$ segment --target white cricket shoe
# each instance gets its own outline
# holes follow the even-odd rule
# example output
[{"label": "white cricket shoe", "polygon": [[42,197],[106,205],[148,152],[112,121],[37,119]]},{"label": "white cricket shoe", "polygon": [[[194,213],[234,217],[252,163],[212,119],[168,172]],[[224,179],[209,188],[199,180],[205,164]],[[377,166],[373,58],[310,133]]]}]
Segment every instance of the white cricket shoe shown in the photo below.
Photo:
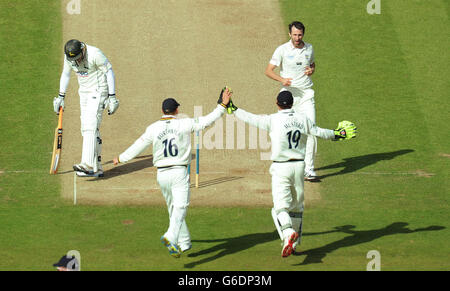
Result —
[{"label": "white cricket shoe", "polygon": [[99,170],[101,171],[94,172],[96,173],[92,172],[91,172],[87,174],[83,172],[77,171],[76,170],[76,175],[79,177],[104,177],[104,175],[103,171]]},{"label": "white cricket shoe", "polygon": [[284,242],[281,254],[282,254],[282,257],[287,257],[291,255],[293,251],[293,244],[297,241],[298,237],[298,233],[294,231],[293,233],[284,239]]},{"label": "white cricket shoe", "polygon": [[305,172],[304,179],[306,181],[315,181],[319,180],[319,179],[316,173],[312,170],[313,171]]},{"label": "white cricket shoe", "polygon": [[74,171],[78,172],[82,172],[86,174],[90,174],[95,172],[94,171],[93,168],[84,163],[79,163],[81,164],[77,164],[73,165],[73,167]]},{"label": "white cricket shoe", "polygon": [[188,251],[192,248],[192,244],[188,244],[184,245],[180,244],[179,246],[181,253],[184,253]]}]

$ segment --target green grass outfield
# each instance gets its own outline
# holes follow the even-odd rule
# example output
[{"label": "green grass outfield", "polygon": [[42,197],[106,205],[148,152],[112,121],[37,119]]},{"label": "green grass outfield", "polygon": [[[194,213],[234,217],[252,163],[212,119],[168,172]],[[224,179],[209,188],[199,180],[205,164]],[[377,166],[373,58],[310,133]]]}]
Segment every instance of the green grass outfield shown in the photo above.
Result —
[{"label": "green grass outfield", "polygon": [[371,249],[381,252],[381,270],[450,270],[449,200],[450,124],[448,107],[449,81],[449,2],[444,0],[420,1],[381,1],[381,15],[367,15],[365,0],[307,1],[280,1],[285,24],[299,18],[307,25],[305,40],[314,45],[318,70],[314,76],[318,125],[331,128],[342,119],[354,121],[359,127],[360,137],[349,142],[319,142],[318,172],[323,178],[321,184],[321,201],[306,209],[304,217],[304,238],[301,255],[281,260],[279,242],[267,208],[190,208],[187,217],[195,248],[178,260],[170,258],[160,244],[159,237],[165,230],[168,221],[165,207],[149,207],[73,206],[60,198],[58,177],[47,175],[55,120],[51,107],[51,99],[59,83],[61,48],[61,28],[60,1],[51,1],[35,6],[32,1],[0,1],[0,64],[0,86],[1,90],[0,125],[2,132],[0,143],[0,270],[53,270],[52,264],[70,249],[81,252],[81,270],[365,270],[368,262],[366,255]]}]

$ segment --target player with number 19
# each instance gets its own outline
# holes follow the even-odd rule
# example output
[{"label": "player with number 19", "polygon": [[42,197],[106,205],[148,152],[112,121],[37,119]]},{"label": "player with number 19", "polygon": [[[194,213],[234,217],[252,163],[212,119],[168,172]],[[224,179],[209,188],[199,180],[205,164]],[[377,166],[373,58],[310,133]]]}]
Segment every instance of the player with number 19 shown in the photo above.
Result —
[{"label": "player with number 19", "polygon": [[356,128],[353,123],[347,121],[339,122],[337,130],[325,129],[317,126],[304,114],[296,112],[292,108],[294,101],[292,93],[288,91],[281,91],[277,97],[278,112],[270,115],[256,115],[237,108],[230,99],[227,110],[229,114],[234,113],[236,117],[249,124],[269,132],[272,146],[271,158],[273,162],[270,168],[270,173],[272,177],[272,191],[273,205],[272,214],[276,227],[283,242],[282,257],[287,257],[293,252],[300,241],[302,229],[302,222],[304,207],[304,178],[305,164],[304,160],[305,155],[307,135],[312,135],[323,139],[336,140],[349,139],[356,136]]},{"label": "player with number 19", "polygon": [[179,104],[175,99],[169,98],[163,101],[162,110],[164,114],[159,120],[148,126],[144,134],[133,143],[130,147],[117,157],[113,161],[116,166],[119,163],[126,163],[144,151],[148,146],[152,145],[153,157],[153,164],[157,169],[157,180],[167,205],[170,219],[168,231],[161,237],[161,241],[169,250],[169,254],[174,257],[179,257],[181,253],[186,251],[191,248],[191,241],[190,234],[185,219],[190,199],[190,191],[188,167],[191,161],[191,139],[190,134],[195,131],[199,131],[204,129],[222,116],[226,110],[231,93],[229,89],[224,88],[221,93],[219,98],[217,107],[209,114],[205,116],[196,118],[177,118]]}]

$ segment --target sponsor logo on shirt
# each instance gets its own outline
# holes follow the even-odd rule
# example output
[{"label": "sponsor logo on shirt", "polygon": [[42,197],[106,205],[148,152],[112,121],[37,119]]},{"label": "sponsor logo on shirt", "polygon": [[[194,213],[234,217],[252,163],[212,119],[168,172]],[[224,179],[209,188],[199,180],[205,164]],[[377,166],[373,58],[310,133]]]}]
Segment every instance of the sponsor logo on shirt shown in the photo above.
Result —
[{"label": "sponsor logo on shirt", "polygon": [[79,77],[88,77],[88,75],[89,75],[87,71],[78,71],[77,74]]}]

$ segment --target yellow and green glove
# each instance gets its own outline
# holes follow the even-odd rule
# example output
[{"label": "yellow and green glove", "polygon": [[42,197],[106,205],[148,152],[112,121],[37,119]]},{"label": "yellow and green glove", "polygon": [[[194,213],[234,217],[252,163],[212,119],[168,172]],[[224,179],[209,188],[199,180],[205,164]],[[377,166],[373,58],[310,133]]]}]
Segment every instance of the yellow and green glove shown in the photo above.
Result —
[{"label": "yellow and green glove", "polygon": [[238,109],[238,107],[236,107],[233,103],[231,99],[230,100],[230,101],[227,107],[227,113],[230,114],[234,114],[232,113]]},{"label": "yellow and green glove", "polygon": [[355,125],[352,122],[348,121],[341,121],[340,123],[339,121],[337,128],[334,130],[335,138],[334,140],[341,140],[355,138],[357,133],[357,129]]}]

